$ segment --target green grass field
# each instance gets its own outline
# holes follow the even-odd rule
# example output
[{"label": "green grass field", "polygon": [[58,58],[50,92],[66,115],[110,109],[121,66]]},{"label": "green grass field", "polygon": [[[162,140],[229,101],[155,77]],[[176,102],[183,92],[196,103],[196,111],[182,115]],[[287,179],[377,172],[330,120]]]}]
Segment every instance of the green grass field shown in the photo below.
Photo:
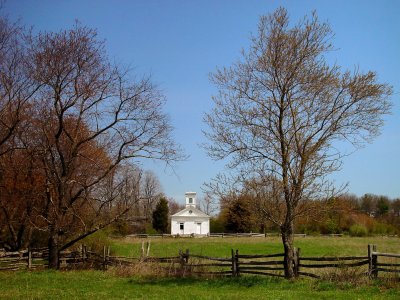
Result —
[{"label": "green grass field", "polygon": [[369,284],[358,286],[343,284],[341,285],[325,281],[318,281],[310,279],[303,279],[293,282],[282,279],[254,277],[212,279],[178,278],[164,278],[156,279],[132,277],[128,278],[115,276],[112,272],[92,271],[43,271],[39,272],[0,272],[0,299],[7,299],[400,299],[400,289],[395,286],[382,285],[378,282],[373,282]]},{"label": "green grass field", "polygon": [[[117,255],[132,256],[136,257],[140,255],[142,242],[150,241],[150,256],[176,256],[181,248],[183,250],[189,249],[191,253],[203,255],[223,257],[229,257],[232,249],[238,249],[241,254],[270,254],[283,252],[282,244],[279,237],[255,238],[242,237],[240,238],[231,237],[227,238],[153,238],[147,239],[131,238],[115,239],[111,240],[111,251]],[[330,237],[309,236],[295,238],[295,246],[301,249],[302,256],[334,256],[357,255],[367,255],[367,248],[368,244],[376,244],[379,252],[385,252],[400,253],[400,239],[396,237],[364,237],[360,238],[352,237]]]},{"label": "green grass field", "polygon": [[[400,282],[381,280],[374,281],[366,279],[361,284],[349,281],[332,281],[303,278],[293,281],[268,277],[261,277],[245,276],[238,278],[172,278],[131,275],[114,269],[106,271],[53,271],[49,270],[34,272],[0,272],[0,299],[147,299],[400,299]],[[214,256],[229,257],[231,249],[238,249],[242,254],[271,253],[281,252],[282,248],[279,237],[269,237],[267,238],[185,238],[151,239],[151,256],[158,256],[176,255],[179,249],[189,249],[193,253]],[[377,244],[378,251],[400,253],[400,238],[372,237],[359,238],[341,237],[337,238],[323,237],[307,237],[305,238],[296,238],[296,246],[301,248],[302,255],[307,256],[338,255],[366,255],[368,243]],[[141,244],[145,239],[124,238],[126,239],[111,239],[111,249],[115,254],[129,256],[136,256],[140,254]]]}]

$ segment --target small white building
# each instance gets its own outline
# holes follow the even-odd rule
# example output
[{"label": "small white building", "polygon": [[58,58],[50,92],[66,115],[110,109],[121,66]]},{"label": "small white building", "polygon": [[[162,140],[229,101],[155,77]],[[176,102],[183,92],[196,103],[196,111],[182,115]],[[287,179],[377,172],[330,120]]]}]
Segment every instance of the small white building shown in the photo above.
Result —
[{"label": "small white building", "polygon": [[197,208],[196,207],[196,192],[185,192],[186,208],[182,210],[171,216],[171,235],[208,235],[210,232],[210,216],[209,216]]}]

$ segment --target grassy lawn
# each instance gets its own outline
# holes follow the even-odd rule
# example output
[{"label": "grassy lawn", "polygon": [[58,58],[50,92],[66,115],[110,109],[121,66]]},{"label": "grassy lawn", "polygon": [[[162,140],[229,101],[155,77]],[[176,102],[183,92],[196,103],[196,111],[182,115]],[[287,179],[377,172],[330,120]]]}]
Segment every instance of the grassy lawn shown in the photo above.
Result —
[{"label": "grassy lawn", "polygon": [[[331,281],[302,278],[293,282],[278,278],[245,276],[238,278],[157,278],[146,275],[139,276],[134,273],[116,269],[111,269],[105,272],[99,271],[53,271],[49,270],[34,272],[0,272],[0,299],[148,299],[400,299],[400,281],[368,280],[366,276],[361,282],[342,280]],[[138,239],[128,238],[111,240],[111,249],[115,254],[127,256],[139,256],[142,242],[151,241],[151,256],[168,256],[177,255],[179,249],[190,249],[191,253],[223,257],[229,257],[231,249],[238,249],[243,254],[277,253],[282,251],[281,240],[277,237],[265,238],[176,238]],[[367,244],[377,244],[378,251],[400,253],[400,238],[374,237],[357,238],[343,237],[306,237],[296,238],[295,243],[301,250],[302,256],[367,255]]]},{"label": "grassy lawn", "polygon": [[252,277],[216,279],[171,278],[152,279],[132,277],[128,278],[118,277],[110,271],[106,272],[96,271],[43,271],[39,272],[0,272],[0,299],[7,299],[132,299],[400,299],[400,289],[386,284],[383,288],[379,281],[360,286],[348,285],[344,284],[340,285],[329,282],[304,279],[293,282],[280,279],[257,277]]},{"label": "grassy lawn", "polygon": [[[229,257],[232,249],[238,249],[241,254],[268,254],[279,253],[283,251],[282,243],[279,237],[255,238],[250,238],[246,237],[236,238],[228,237],[230,238],[152,238],[148,239],[130,238],[115,239],[111,240],[111,251],[118,255],[138,257],[140,254],[142,242],[150,241],[151,245],[150,250],[150,256],[177,256],[179,249],[189,249],[191,253],[212,256],[225,257]],[[400,253],[400,239],[396,237],[365,237],[361,238],[351,237],[318,237],[308,236],[295,238],[295,246],[301,249],[302,256],[317,256],[367,255],[367,244],[376,244],[379,252],[385,252]]]}]

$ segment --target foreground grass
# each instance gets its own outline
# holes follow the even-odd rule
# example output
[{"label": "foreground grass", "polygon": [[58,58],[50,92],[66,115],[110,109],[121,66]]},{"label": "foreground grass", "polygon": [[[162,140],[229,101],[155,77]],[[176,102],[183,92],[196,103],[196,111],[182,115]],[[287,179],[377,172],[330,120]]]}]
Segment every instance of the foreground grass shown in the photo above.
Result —
[{"label": "foreground grass", "polygon": [[[280,237],[254,238],[243,237],[239,238],[228,238],[152,238],[148,239],[128,238],[115,239],[111,240],[111,248],[112,252],[118,255],[140,257],[141,246],[142,242],[151,241],[150,256],[177,256],[179,249],[189,249],[191,253],[213,256],[226,257],[230,256],[231,249],[237,249],[243,254],[258,254],[267,253],[269,254],[283,252],[282,243]],[[308,236],[295,238],[295,246],[301,249],[302,256],[333,256],[356,255],[367,255],[367,244],[374,244],[378,246],[378,251],[383,252],[400,253],[400,239],[397,237],[365,237],[361,238],[353,237],[333,237]]]},{"label": "foreground grass", "polygon": [[[136,273],[128,272],[124,273],[117,270],[101,271],[55,271],[48,270],[37,272],[0,272],[0,299],[7,299],[160,299],[400,299],[400,282],[370,281],[366,278],[361,282],[344,280],[337,282],[303,278],[295,281],[290,281],[268,277],[257,277],[245,276],[238,278],[207,279],[203,278],[173,278],[142,276],[127,276]],[[223,257],[229,257],[231,249],[239,249],[240,253],[253,254],[282,252],[281,240],[277,237],[265,238],[196,238],[136,239],[128,238],[111,240],[111,249],[115,254],[127,256],[139,256],[142,242],[151,241],[150,255],[155,256],[164,256],[177,255],[179,249],[190,249],[191,253]],[[399,238],[375,237],[358,238],[342,237],[337,238],[323,237],[308,237],[304,238],[296,238],[295,243],[301,250],[303,256],[319,256],[366,255],[368,244],[377,244],[378,251],[400,253],[400,247]]]},{"label": "foreground grass", "polygon": [[111,271],[106,272],[96,271],[72,271],[64,272],[47,270],[38,272],[0,272],[0,299],[125,299],[258,299],[400,299],[400,290],[396,284],[392,285],[384,284],[378,281],[358,286],[321,281],[304,279],[293,282],[281,279],[258,277],[225,278],[219,279],[171,278],[154,279],[134,277],[126,278],[117,276]]}]

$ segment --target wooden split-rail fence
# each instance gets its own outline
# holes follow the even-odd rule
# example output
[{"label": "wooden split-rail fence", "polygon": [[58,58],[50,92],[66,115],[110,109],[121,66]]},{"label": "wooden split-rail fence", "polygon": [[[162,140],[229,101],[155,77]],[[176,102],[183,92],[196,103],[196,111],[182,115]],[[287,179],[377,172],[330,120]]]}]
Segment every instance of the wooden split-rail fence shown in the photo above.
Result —
[{"label": "wooden split-rail fence", "polygon": [[[126,237],[139,238],[146,238],[144,239],[153,238],[169,238],[190,237],[198,237],[221,238],[232,238],[239,237],[237,238],[244,237],[242,238],[251,237],[251,238],[258,237],[262,238],[271,237],[276,237],[280,236],[280,233],[253,233],[211,233],[207,235],[189,234],[184,235],[174,234],[175,235],[169,234],[131,234]],[[326,237],[342,237],[344,234],[320,234],[317,236]],[[309,235],[302,233],[298,233],[293,235],[296,237],[306,237]]]},{"label": "wooden split-rail fence", "polygon": [[[347,270],[356,268],[371,278],[378,278],[378,272],[383,272],[395,274],[399,277],[400,273],[400,254],[384,253],[376,252],[376,245],[368,245],[368,256],[363,256],[317,257],[301,256],[300,249],[296,249],[293,265],[296,276],[304,276],[316,278],[320,278],[331,270]],[[284,277],[284,253],[264,255],[254,255],[240,254],[238,250],[232,250],[230,258],[220,258],[189,254],[189,249],[185,253],[180,252],[184,266],[188,269],[187,273],[196,274],[206,274],[225,275],[235,277],[245,274],[263,275],[268,276]],[[387,258],[398,261],[396,262],[388,262]],[[386,261],[381,259],[386,257]],[[207,271],[203,271],[206,266]]]},{"label": "wooden split-rail fence", "polygon": [[[127,257],[111,255],[110,247],[104,247],[102,253],[98,253],[88,250],[86,246],[82,246],[80,251],[63,251],[60,256],[60,268],[68,268],[83,267],[87,268],[106,269],[110,266],[132,266],[142,263],[156,264],[171,273],[180,275],[219,276],[228,276],[237,277],[243,274],[249,274],[269,276],[284,277],[284,253],[253,255],[243,254],[233,249],[228,257],[213,257],[189,253],[189,248],[185,251],[180,250],[177,256],[163,257],[149,257],[149,244],[147,244],[147,251],[142,243],[142,255],[138,257]],[[342,256],[320,257],[302,256],[300,250],[296,248],[293,265],[296,276],[304,276],[316,278],[321,278],[325,274],[336,270],[351,270],[355,268],[371,278],[378,278],[378,274],[393,274],[400,278],[400,254],[378,252],[375,245],[368,245],[368,251],[367,256]],[[5,252],[0,250],[0,270],[38,269],[47,267],[47,261],[48,253],[47,249],[36,249],[14,252]]]},{"label": "wooden split-rail fence", "polygon": [[[48,248],[38,248],[34,249],[28,249],[19,251],[7,252],[3,250],[5,249],[0,249],[0,271],[8,270],[12,271],[26,269],[34,270],[37,269],[44,269],[48,267],[48,257],[49,255]],[[88,255],[86,252],[86,247],[82,247],[82,251],[61,251],[60,256],[60,268],[70,268],[74,266],[79,266],[87,261]]]}]

